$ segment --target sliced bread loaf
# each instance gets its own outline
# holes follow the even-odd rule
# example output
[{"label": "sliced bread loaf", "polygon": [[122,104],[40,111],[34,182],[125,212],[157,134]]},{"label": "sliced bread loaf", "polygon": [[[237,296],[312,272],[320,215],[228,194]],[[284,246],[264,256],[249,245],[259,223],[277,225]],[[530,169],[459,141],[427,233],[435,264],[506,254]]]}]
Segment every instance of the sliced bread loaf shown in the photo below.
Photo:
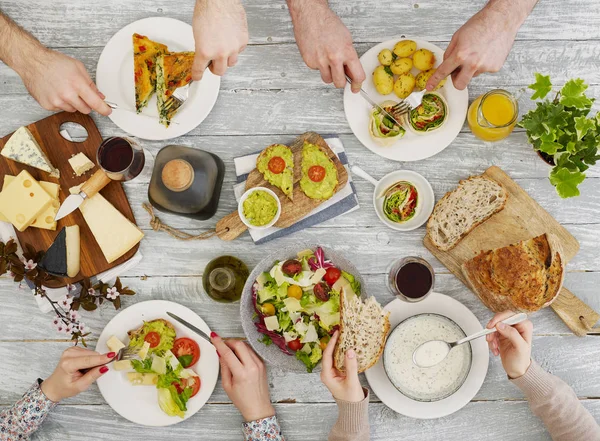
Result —
[{"label": "sliced bread loaf", "polygon": [[356,295],[345,295],[343,288],[340,294],[340,335],[336,344],[334,355],[334,366],[342,373],[345,369],[345,354],[348,349],[355,349],[358,363],[358,373],[363,372],[375,364],[382,354],[389,329],[389,312],[384,311],[374,297],[370,297],[364,302]]},{"label": "sliced bread loaf", "polygon": [[460,182],[456,189],[448,193],[436,204],[427,224],[427,234],[433,244],[442,251],[448,251],[458,244],[466,235],[476,227],[504,208],[508,197],[506,190],[498,182],[483,176],[474,176]]}]

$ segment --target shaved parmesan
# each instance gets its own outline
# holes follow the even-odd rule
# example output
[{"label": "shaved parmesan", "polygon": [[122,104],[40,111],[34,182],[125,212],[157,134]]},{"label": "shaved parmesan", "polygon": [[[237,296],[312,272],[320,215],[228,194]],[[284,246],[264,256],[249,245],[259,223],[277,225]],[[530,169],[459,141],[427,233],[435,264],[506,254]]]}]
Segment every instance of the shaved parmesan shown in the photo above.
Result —
[{"label": "shaved parmesan", "polygon": [[313,323],[309,323],[306,333],[301,340],[302,343],[307,343],[316,342],[319,340],[317,332],[315,327]]},{"label": "shaved parmesan", "polygon": [[265,317],[264,321],[266,326],[267,330],[272,331],[278,331],[280,327],[279,324],[278,320],[276,316],[271,316],[269,317]]}]

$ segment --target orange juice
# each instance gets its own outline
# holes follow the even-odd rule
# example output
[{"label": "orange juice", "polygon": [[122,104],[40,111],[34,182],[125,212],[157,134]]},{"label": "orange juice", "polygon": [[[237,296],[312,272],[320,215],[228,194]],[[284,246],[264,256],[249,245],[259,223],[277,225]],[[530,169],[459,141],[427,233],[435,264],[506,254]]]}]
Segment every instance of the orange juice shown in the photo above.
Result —
[{"label": "orange juice", "polygon": [[506,138],[513,130],[516,124],[518,113],[518,104],[516,100],[510,93],[503,90],[497,89],[478,97],[469,107],[467,120],[472,133],[484,141],[497,141]]}]

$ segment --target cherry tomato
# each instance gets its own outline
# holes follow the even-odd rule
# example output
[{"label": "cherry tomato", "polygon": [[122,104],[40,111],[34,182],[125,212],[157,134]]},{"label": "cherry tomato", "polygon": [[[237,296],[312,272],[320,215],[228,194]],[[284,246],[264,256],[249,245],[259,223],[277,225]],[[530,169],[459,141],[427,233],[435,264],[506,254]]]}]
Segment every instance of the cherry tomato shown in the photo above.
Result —
[{"label": "cherry tomato", "polygon": [[275,315],[275,308],[273,304],[269,303],[266,303],[261,306],[261,309],[264,315],[268,316],[272,316]]},{"label": "cherry tomato", "polygon": [[329,286],[325,283],[321,282],[314,286],[313,291],[315,295],[319,300],[324,301],[324,302],[329,300],[330,295],[329,294],[330,290]]},{"label": "cherry tomato", "polygon": [[284,262],[281,268],[283,273],[288,277],[292,277],[302,272],[302,265],[299,261],[294,259],[291,259]]},{"label": "cherry tomato", "polygon": [[325,178],[326,172],[325,168],[321,166],[317,165],[313,165],[315,166],[310,167],[308,171],[308,176],[311,181],[316,182],[320,182]]},{"label": "cherry tomato", "polygon": [[327,269],[323,279],[324,279],[326,283],[330,286],[333,286],[340,277],[342,272],[338,269],[334,267]]},{"label": "cherry tomato", "polygon": [[199,377],[198,376],[194,376],[187,379],[187,387],[191,387],[192,389],[192,393],[191,397],[193,397],[199,392],[201,385],[201,381]]},{"label": "cherry tomato", "polygon": [[330,339],[330,337],[328,336],[324,336],[326,337],[321,338],[319,342],[320,348],[324,351]]},{"label": "cherry tomato", "polygon": [[188,364],[183,366],[186,368],[190,367],[197,363],[200,357],[200,349],[198,344],[193,340],[189,338],[179,338],[175,340],[172,351],[174,355],[178,358],[189,355],[193,356]]},{"label": "cherry tomato", "polygon": [[287,290],[287,296],[290,297],[300,300],[301,299],[303,294],[302,290],[299,286],[295,285],[290,285]]},{"label": "cherry tomato", "polygon": [[180,382],[176,381],[172,382],[171,385],[175,387],[177,391],[178,394],[184,393],[183,392],[186,386],[186,380],[184,379],[183,378]]},{"label": "cherry tomato", "polygon": [[300,339],[296,339],[287,343],[288,348],[294,351],[297,351],[301,349],[302,345],[302,344],[300,341]]},{"label": "cherry tomato", "polygon": [[158,346],[159,345],[161,340],[160,335],[159,333],[153,331],[148,333],[147,333],[143,340],[150,344],[150,348],[154,348]]},{"label": "cherry tomato", "polygon": [[268,167],[271,172],[275,174],[279,174],[281,173],[285,170],[286,164],[284,159],[280,157],[276,156],[276,157],[271,158],[269,162],[268,163]]}]

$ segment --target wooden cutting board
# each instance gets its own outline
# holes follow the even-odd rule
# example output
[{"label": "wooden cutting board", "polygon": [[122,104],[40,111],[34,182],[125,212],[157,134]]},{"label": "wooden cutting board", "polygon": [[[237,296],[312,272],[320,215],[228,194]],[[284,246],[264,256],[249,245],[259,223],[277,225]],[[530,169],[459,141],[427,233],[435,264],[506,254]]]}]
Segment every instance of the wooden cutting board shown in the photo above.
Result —
[{"label": "wooden cutting board", "polygon": [[[268,183],[256,168],[249,173],[246,183],[246,190],[256,187],[266,187],[274,191],[280,199],[282,211],[280,217],[275,226],[281,228],[286,228],[291,226],[325,201],[312,199],[305,195],[299,185],[302,175],[302,150],[305,141],[321,147],[333,161],[337,169],[338,177],[338,184],[334,192],[341,190],[348,182],[347,170],[320,135],[314,132],[307,132],[295,139],[289,146],[293,152],[294,162],[294,177],[293,202],[278,188]],[[218,221],[216,228],[217,235],[224,240],[233,240],[247,230],[246,226],[241,220],[237,210]]]},{"label": "wooden cutting board", "polygon": [[[464,262],[472,258],[480,252],[502,247],[546,233],[553,233],[561,244],[565,261],[570,261],[579,251],[579,242],[500,168],[492,166],[483,175],[503,185],[509,194],[505,208],[477,227],[472,231],[452,249],[448,251],[442,251],[436,248],[427,235],[424,240],[425,247],[467,286],[461,267]],[[576,335],[585,335],[589,329],[585,325],[586,321],[591,327],[600,319],[600,315],[564,287],[551,305],[554,310]]]},{"label": "wooden cutting board", "polygon": [[[80,113],[61,112],[27,126],[53,165],[60,170],[60,179],[53,178],[47,173],[0,156],[0,189],[5,175],[16,175],[25,169],[36,179],[60,184],[60,203],[69,195],[69,188],[84,182],[97,170],[97,166],[77,178],[67,160],[76,153],[82,152],[95,163],[96,159],[96,150],[103,140],[91,117]],[[38,251],[47,249],[51,244],[58,233],[64,226],[79,225],[81,246],[80,273],[73,278],[62,278],[54,287],[64,286],[68,283],[74,283],[85,277],[91,277],[123,263],[133,256],[139,247],[139,243],[119,259],[109,264],[105,258],[92,233],[79,210],[75,210],[73,213],[58,221],[56,230],[52,231],[30,227],[22,232],[16,232],[21,245],[30,244]],[[130,220],[135,223],[134,215],[120,182],[112,181],[101,191],[102,195]],[[72,142],[63,138],[59,131],[61,125],[66,122],[78,123],[86,129],[88,136],[84,142]],[[13,133],[0,139],[0,150],[2,149]]]}]

